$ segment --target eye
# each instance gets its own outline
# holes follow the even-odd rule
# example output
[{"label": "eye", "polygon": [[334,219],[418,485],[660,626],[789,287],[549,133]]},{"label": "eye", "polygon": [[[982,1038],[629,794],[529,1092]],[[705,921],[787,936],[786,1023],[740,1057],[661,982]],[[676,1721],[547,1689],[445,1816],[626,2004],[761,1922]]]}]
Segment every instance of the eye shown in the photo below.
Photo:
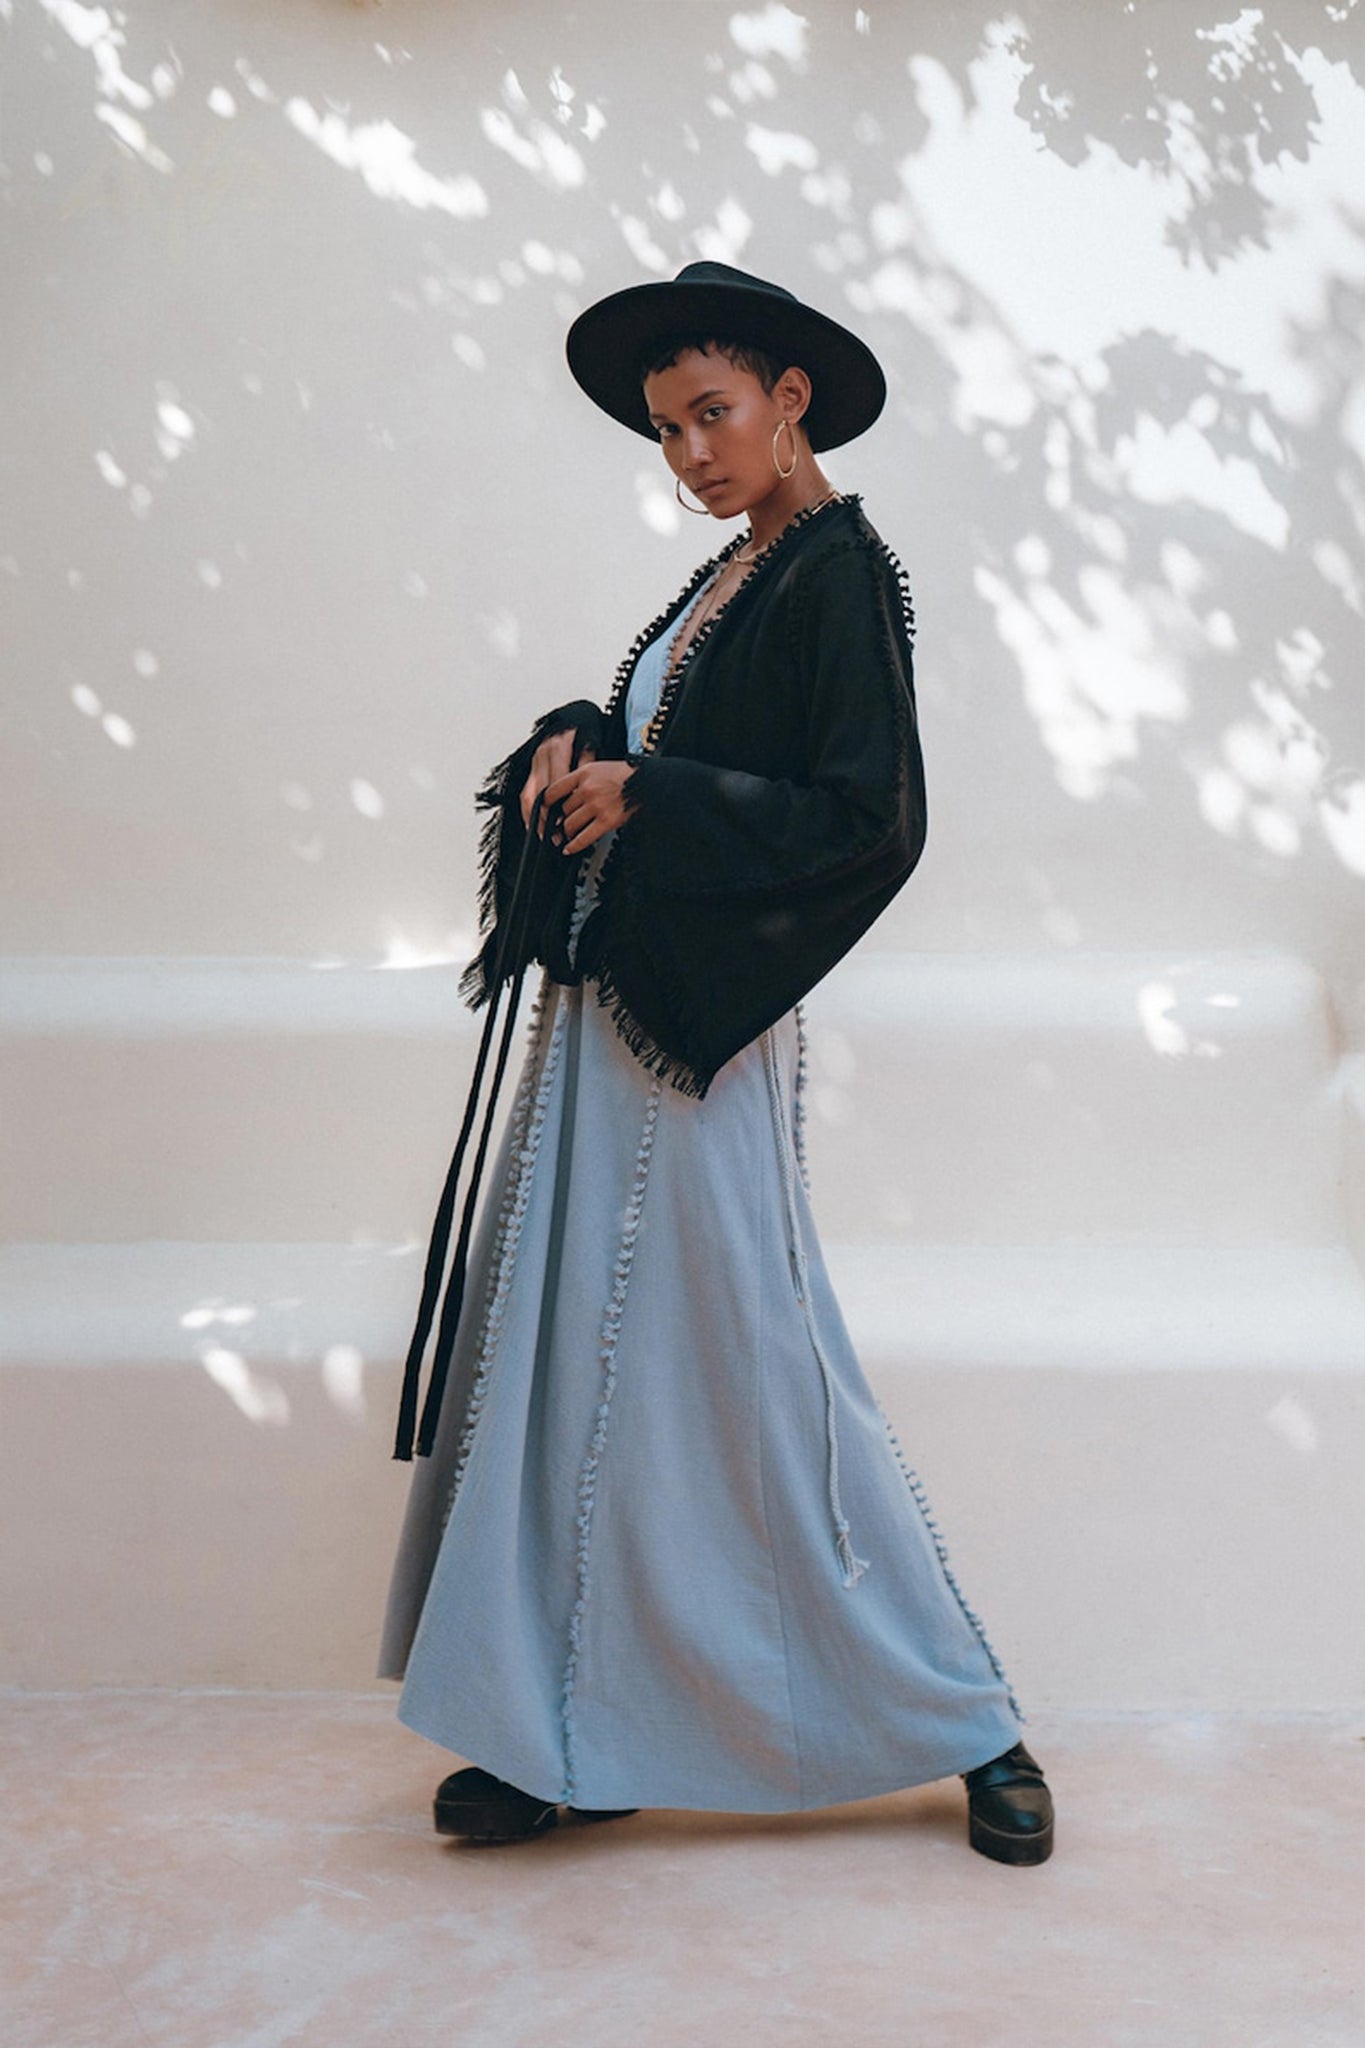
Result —
[{"label": "eye", "polygon": [[671,424],[664,424],[659,426],[656,430],[661,441],[670,437],[677,431],[676,427]]},{"label": "eye", "polygon": [[723,417],[727,409],[723,404],[717,403],[706,408],[702,416],[703,420],[709,420],[716,418]]}]

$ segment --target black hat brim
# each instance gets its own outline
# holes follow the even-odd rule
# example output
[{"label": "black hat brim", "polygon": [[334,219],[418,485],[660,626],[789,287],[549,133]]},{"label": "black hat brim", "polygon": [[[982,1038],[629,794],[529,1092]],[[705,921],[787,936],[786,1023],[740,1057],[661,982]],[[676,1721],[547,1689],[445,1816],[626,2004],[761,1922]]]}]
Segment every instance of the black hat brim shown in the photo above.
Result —
[{"label": "black hat brim", "polygon": [[[789,366],[803,367],[812,381],[812,398],[804,422],[814,452],[842,445],[864,432],[878,418],[886,401],[886,381],[879,363],[865,343],[834,320],[762,281],[683,278],[628,287],[590,306],[572,324],[565,343],[569,367],[578,384],[601,409],[633,431],[657,443],[658,433],[649,421],[641,384],[641,367],[652,345],[677,334],[755,345]],[[723,266],[696,266],[715,271]]]}]

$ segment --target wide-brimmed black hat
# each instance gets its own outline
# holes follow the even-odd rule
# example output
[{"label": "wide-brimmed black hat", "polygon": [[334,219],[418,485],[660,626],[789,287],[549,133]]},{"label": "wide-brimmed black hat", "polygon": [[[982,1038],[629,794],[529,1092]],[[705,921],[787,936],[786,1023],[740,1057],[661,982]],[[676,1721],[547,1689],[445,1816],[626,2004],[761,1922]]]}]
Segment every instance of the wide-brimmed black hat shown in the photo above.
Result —
[{"label": "wide-brimmed black hat", "polygon": [[614,419],[653,441],[659,437],[649,422],[641,384],[641,366],[653,344],[678,334],[752,345],[809,374],[813,396],[803,422],[815,452],[843,444],[865,431],[884,409],[887,382],[876,358],[859,337],[778,285],[718,262],[700,261],[686,265],[673,281],[649,283],[617,291],[588,308],[572,323],[565,345],[571,373],[588,396]]}]

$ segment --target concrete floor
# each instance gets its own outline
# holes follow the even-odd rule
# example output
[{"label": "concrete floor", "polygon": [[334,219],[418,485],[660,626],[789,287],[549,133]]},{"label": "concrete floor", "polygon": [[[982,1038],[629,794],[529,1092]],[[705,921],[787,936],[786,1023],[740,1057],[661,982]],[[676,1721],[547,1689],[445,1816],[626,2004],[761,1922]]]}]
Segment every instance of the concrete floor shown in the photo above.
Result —
[{"label": "concrete floor", "polygon": [[1269,1717],[1036,1715],[1025,1729],[1058,1799],[1058,1850],[1040,1869],[1004,1869],[967,1849],[964,1790],[955,1779],[821,1814],[757,1818],[658,1811],[494,1851],[448,1842],[431,1831],[429,1799],[451,1757],[394,1721],[396,1687],[380,1695],[117,1692],[0,1695],[4,1846],[0,1867],[0,2037],[8,2048],[508,2048],[691,2048],[902,2044],[947,2048],[1362,2048],[1365,2032],[1365,1715]]}]

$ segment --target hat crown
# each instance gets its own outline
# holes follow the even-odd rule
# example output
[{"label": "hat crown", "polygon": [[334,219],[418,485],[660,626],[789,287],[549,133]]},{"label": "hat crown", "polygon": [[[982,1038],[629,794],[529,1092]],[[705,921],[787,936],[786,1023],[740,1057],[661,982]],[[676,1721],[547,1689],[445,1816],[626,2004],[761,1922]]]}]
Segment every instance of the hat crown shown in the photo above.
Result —
[{"label": "hat crown", "polygon": [[794,304],[798,303],[795,293],[779,285],[720,262],[703,260],[688,264],[679,272],[673,282],[679,284],[738,287],[768,294]]}]

